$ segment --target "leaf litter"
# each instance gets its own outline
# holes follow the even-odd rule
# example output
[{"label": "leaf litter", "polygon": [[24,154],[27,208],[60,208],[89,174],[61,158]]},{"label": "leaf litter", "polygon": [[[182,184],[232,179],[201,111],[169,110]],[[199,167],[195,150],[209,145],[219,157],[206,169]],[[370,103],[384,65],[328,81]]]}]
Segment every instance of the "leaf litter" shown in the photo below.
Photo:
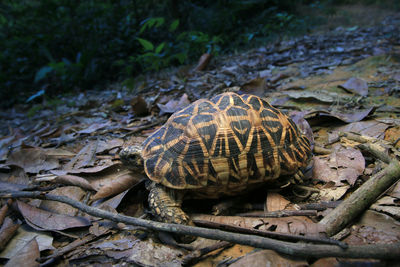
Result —
[{"label": "leaf litter", "polygon": [[[127,144],[140,143],[165,121],[166,117],[200,98],[209,98],[216,94],[228,91],[253,94],[264,97],[285,112],[292,114],[305,133],[315,140],[315,145],[331,152],[324,155],[315,153],[313,170],[306,176],[305,184],[313,190],[308,198],[283,190],[279,193],[265,192],[257,201],[262,202],[258,209],[268,211],[299,210],[298,204],[315,202],[343,200],[380,168],[380,163],[360,151],[356,144],[339,136],[339,132],[352,132],[389,141],[396,148],[390,152],[398,157],[400,144],[399,60],[394,54],[398,53],[400,19],[388,16],[380,25],[367,28],[339,28],[322,34],[305,36],[272,44],[239,54],[220,57],[203,56],[196,67],[156,73],[140,80],[129,90],[118,84],[102,91],[88,91],[77,96],[60,97],[60,101],[77,103],[72,107],[62,103],[54,109],[44,107],[28,119],[23,111],[24,107],[16,107],[1,114],[0,121],[9,128],[0,129],[0,178],[2,190],[23,190],[27,188],[41,188],[53,194],[67,196],[91,205],[116,212],[151,218],[146,211],[146,191],[143,185],[144,176],[127,170],[120,162],[118,152]],[[21,260],[49,256],[64,249],[62,261],[74,264],[97,263],[117,264],[123,262],[147,266],[181,266],[183,257],[189,252],[179,247],[162,244],[153,233],[140,228],[112,223],[86,215],[64,204],[55,202],[18,200],[12,207],[20,214],[23,224],[7,244],[0,256],[12,263],[17,260],[14,256],[21,251]],[[400,188],[398,182],[352,225],[344,241],[354,244],[399,242],[400,238],[399,215]],[[250,218],[230,214],[226,216],[213,216],[204,208],[198,219],[287,234],[319,235],[317,221],[330,210],[319,212],[317,216],[292,216],[277,218]],[[269,250],[257,251],[247,246],[236,245],[211,253],[209,258],[202,258],[199,265],[212,267],[228,261],[234,266],[270,262],[293,266],[311,264],[303,259],[293,261]],[[24,242],[16,245],[21,235],[25,235]],[[33,235],[23,234],[26,227]],[[189,211],[199,208],[188,206]]]}]

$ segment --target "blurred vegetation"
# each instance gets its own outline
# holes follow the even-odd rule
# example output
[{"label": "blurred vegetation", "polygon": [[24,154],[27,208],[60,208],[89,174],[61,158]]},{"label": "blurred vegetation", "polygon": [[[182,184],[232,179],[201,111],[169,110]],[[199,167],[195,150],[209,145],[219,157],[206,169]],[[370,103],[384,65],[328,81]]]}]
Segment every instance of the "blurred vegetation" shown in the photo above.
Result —
[{"label": "blurred vegetation", "polygon": [[[104,87],[108,82],[127,79],[147,71],[157,71],[163,68],[193,62],[204,52],[217,54],[257,45],[289,32],[304,33],[312,24],[307,17],[299,17],[295,11],[298,4],[311,5],[320,9],[327,5],[331,5],[332,0],[321,1],[269,0],[202,0],[183,1],[173,0],[162,1],[148,0],[89,0],[85,1],[57,0],[3,0],[0,4],[0,96],[2,108],[18,102],[34,101],[44,95],[51,96],[61,93]],[[347,3],[351,0],[343,0],[338,2]]]}]

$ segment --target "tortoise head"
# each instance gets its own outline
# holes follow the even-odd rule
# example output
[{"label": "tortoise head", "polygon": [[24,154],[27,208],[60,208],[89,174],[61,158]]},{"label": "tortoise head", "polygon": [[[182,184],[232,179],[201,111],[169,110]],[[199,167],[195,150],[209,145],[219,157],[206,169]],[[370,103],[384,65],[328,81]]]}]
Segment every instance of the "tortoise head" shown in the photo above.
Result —
[{"label": "tortoise head", "polygon": [[142,147],[138,145],[134,145],[123,148],[120,152],[119,155],[121,160],[123,164],[133,171],[141,171],[142,173],[144,166],[144,162],[141,154],[142,150]]}]

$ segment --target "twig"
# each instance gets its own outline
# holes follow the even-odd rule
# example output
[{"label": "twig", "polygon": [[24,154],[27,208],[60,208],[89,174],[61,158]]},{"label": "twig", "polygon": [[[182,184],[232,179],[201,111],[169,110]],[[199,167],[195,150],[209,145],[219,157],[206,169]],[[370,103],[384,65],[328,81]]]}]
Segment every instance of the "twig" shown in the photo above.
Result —
[{"label": "twig", "polygon": [[331,149],[327,149],[323,147],[315,145],[314,146],[313,152],[316,154],[325,155],[331,154],[332,152],[332,150]]},{"label": "twig", "polygon": [[9,199],[0,209],[0,225],[2,225],[7,214],[9,206],[12,204],[12,199]]},{"label": "twig", "polygon": [[185,265],[191,265],[199,261],[201,257],[209,253],[222,248],[226,248],[232,246],[232,243],[226,242],[227,241],[223,241],[219,242],[210,246],[205,247],[198,250],[193,251],[185,256],[182,260],[182,264]]},{"label": "twig", "polygon": [[388,155],[383,147],[376,144],[372,144],[368,143],[369,144],[362,144],[358,145],[359,148],[371,154],[377,158],[388,164],[390,163],[391,159],[392,158]]},{"label": "twig", "polygon": [[113,213],[93,207],[88,206],[64,196],[58,196],[37,192],[9,192],[0,194],[0,198],[36,198],[63,202],[83,211],[93,216],[108,219],[117,222],[122,222],[127,224],[145,227],[152,230],[170,232],[180,234],[197,236],[217,240],[222,240],[235,243],[272,250],[288,255],[307,258],[311,257],[315,258],[330,257],[357,258],[394,259],[400,259],[400,242],[389,244],[377,244],[357,246],[351,246],[345,249],[330,245],[319,245],[303,243],[291,243],[258,236],[234,233],[218,230],[183,225],[164,223],[141,219]]},{"label": "twig", "polygon": [[400,163],[396,160],[392,160],[386,168],[373,176],[368,180],[354,192],[352,193],[350,197],[346,199],[336,208],[321,220],[319,223],[325,227],[325,231],[330,237],[340,231],[354,219],[358,217],[362,212],[375,202],[378,197],[400,179]]},{"label": "twig", "polygon": [[322,244],[329,244],[338,246],[342,248],[347,248],[348,246],[347,244],[334,239],[313,237],[308,236],[296,235],[284,233],[275,232],[263,230],[244,228],[229,224],[225,224],[202,220],[198,220],[194,219],[193,222],[197,225],[213,228],[240,233],[257,235],[267,237],[274,238],[282,240],[291,241],[299,241],[312,242]]},{"label": "twig", "polygon": [[252,217],[273,218],[277,218],[293,216],[317,216],[317,211],[315,210],[281,210],[277,211],[268,212],[262,211],[255,211],[237,214],[237,216],[246,217]]},{"label": "twig", "polygon": [[325,201],[318,203],[314,203],[298,204],[301,210],[314,210],[321,211],[325,210],[329,208],[335,208],[343,201],[334,201],[324,202]]},{"label": "twig", "polygon": [[86,236],[80,239],[77,239],[65,246],[57,250],[51,255],[44,257],[40,258],[40,261],[44,261],[42,264],[42,266],[50,265],[51,264],[58,258],[78,247],[94,240],[105,234],[103,234],[99,236],[91,235]]}]

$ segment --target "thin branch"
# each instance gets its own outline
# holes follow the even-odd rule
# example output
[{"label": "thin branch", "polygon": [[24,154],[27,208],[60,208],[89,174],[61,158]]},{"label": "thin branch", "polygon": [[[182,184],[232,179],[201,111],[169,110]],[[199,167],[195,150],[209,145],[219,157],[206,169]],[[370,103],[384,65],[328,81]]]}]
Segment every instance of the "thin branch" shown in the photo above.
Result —
[{"label": "thin branch", "polygon": [[229,224],[218,223],[210,221],[194,219],[193,222],[197,225],[206,227],[219,229],[232,232],[256,235],[278,239],[282,240],[291,241],[300,241],[334,245],[338,246],[342,248],[347,248],[348,246],[346,243],[336,240],[328,238],[323,238],[308,236],[296,235],[284,233],[275,232],[264,230],[253,229],[245,228]]},{"label": "thin branch", "polygon": [[352,193],[350,197],[346,199],[336,208],[321,220],[319,223],[325,227],[325,231],[330,237],[340,231],[361,214],[365,210],[376,201],[376,199],[400,179],[400,163],[396,160],[392,160],[386,168],[373,176],[368,180],[354,192]]},{"label": "thin branch", "polygon": [[163,223],[131,217],[119,214],[115,214],[98,208],[88,206],[64,196],[58,196],[37,192],[9,192],[0,194],[0,198],[36,198],[63,202],[83,211],[93,216],[108,219],[117,222],[122,222],[131,225],[141,226],[152,230],[176,233],[178,234],[198,236],[216,240],[221,240],[260,248],[269,249],[288,255],[307,258],[311,257],[315,258],[330,257],[357,258],[394,259],[400,259],[400,242],[389,244],[377,244],[357,246],[351,246],[346,249],[330,245],[320,245],[301,243],[291,243],[258,236],[234,233],[214,229],[210,229],[183,225]]},{"label": "thin branch", "polygon": [[261,211],[255,211],[237,214],[237,216],[246,217],[251,217],[272,218],[277,218],[293,216],[317,216],[317,211],[315,210],[280,210],[278,211],[273,211],[269,212]]}]

